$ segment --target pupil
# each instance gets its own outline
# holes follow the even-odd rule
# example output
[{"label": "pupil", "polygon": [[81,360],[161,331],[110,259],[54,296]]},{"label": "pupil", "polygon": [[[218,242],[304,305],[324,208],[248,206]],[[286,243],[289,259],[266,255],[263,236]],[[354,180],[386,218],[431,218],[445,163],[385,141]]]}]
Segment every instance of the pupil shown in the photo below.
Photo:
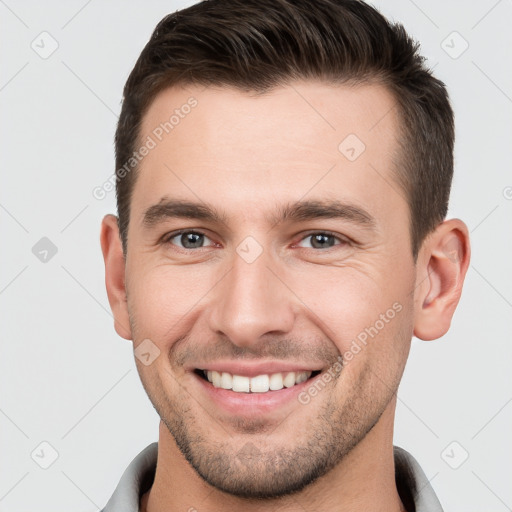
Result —
[{"label": "pupil", "polygon": [[330,235],[320,234],[316,234],[318,235],[314,235],[313,240],[313,244],[312,242],[313,247],[321,247],[319,248],[330,246],[332,245],[327,243],[326,242],[333,237]]},{"label": "pupil", "polygon": [[203,235],[196,233],[187,233],[182,235],[181,239],[182,245],[186,248],[196,248],[201,246]]}]

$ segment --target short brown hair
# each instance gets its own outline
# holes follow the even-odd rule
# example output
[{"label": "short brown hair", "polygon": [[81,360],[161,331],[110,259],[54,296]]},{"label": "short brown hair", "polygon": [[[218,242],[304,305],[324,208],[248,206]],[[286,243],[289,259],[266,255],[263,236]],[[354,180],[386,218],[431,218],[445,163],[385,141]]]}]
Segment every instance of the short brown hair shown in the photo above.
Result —
[{"label": "short brown hair", "polygon": [[[395,178],[407,198],[410,209],[411,248],[415,260],[423,240],[446,216],[453,172],[454,120],[445,85],[426,68],[423,57],[418,54],[419,45],[406,32],[401,24],[388,22],[376,9],[358,0],[207,0],[166,16],[159,22],[137,61],[125,85],[122,107],[115,137],[116,169],[121,169],[132,156],[138,142],[142,120],[155,96],[164,89],[176,85],[233,86],[243,91],[261,93],[294,80],[320,79],[333,84],[379,83],[385,86],[395,97],[401,127],[397,137],[400,150],[396,163]],[[125,256],[127,249],[127,238],[131,197],[137,174],[137,169],[117,178],[116,189],[120,235]]]}]

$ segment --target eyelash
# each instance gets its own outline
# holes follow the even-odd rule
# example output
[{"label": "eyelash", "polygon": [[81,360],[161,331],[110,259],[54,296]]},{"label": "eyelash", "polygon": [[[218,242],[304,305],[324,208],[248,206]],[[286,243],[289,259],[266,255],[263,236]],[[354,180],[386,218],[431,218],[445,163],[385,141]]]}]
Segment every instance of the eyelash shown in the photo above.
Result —
[{"label": "eyelash", "polygon": [[[342,237],[330,231],[312,231],[302,237],[297,244],[307,239],[316,235],[325,235],[333,238],[340,242],[340,243],[326,249],[304,248],[305,249],[311,249],[317,252],[327,252],[331,249],[333,249],[337,246],[351,245],[351,242],[348,238]],[[163,244],[175,246],[177,250],[183,252],[183,251],[188,252],[208,248],[206,247],[201,247],[194,249],[184,248],[171,243],[171,240],[183,234],[198,234],[208,238],[210,237],[201,231],[197,230],[184,229],[167,234],[162,239]]]},{"label": "eyelash", "polygon": [[[315,252],[326,252],[330,249],[334,249],[337,245],[341,246],[350,244],[350,241],[346,237],[342,237],[333,232],[327,231],[312,231],[302,237],[299,241],[299,243],[303,241],[316,235],[324,235],[330,237],[332,237],[340,243],[332,247],[328,247],[327,249],[319,249]],[[310,248],[314,250],[316,248]]]}]

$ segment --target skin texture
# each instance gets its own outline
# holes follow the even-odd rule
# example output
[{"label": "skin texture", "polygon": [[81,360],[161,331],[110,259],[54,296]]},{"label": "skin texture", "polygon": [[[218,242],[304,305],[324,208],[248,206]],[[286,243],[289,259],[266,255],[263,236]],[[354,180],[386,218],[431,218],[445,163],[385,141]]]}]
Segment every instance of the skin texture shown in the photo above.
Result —
[{"label": "skin texture", "polygon": [[[106,286],[118,334],[137,345],[149,338],[161,353],[149,366],[135,359],[143,386],[160,417],[158,464],[154,484],[141,501],[142,511],[181,510],[219,511],[240,508],[247,511],[344,510],[404,511],[395,486],[392,444],[396,393],[409,352],[412,335],[432,341],[446,332],[459,299],[470,256],[468,230],[460,219],[445,220],[423,243],[416,264],[412,257],[409,232],[409,210],[405,195],[394,180],[393,165],[398,121],[392,95],[379,85],[348,87],[309,81],[279,87],[261,97],[229,88],[172,87],[157,95],[143,121],[141,142],[193,96],[198,104],[143,158],[132,198],[126,262],[123,257],[115,216],[107,215],[102,222],[101,242],[106,268]],[[207,398],[191,369],[222,361],[288,361],[328,370],[341,355],[345,366],[306,405],[293,400],[271,413],[256,414],[247,407],[228,415]],[[341,217],[279,222],[271,219],[285,204],[304,201],[336,200],[365,210],[374,220],[371,228]],[[170,217],[148,228],[142,221],[146,209],[168,198],[207,204],[225,216],[222,222]],[[384,316],[389,319],[357,354],[347,355],[358,335]],[[365,150],[352,162],[337,147],[351,133],[365,143]],[[180,248],[181,236],[168,236],[181,228],[206,235],[198,248]],[[250,235],[263,252],[249,264],[236,248]],[[325,247],[314,246],[312,236],[326,231],[333,234]],[[400,310],[390,320],[385,313],[394,307]],[[244,456],[249,446],[254,456]]]}]

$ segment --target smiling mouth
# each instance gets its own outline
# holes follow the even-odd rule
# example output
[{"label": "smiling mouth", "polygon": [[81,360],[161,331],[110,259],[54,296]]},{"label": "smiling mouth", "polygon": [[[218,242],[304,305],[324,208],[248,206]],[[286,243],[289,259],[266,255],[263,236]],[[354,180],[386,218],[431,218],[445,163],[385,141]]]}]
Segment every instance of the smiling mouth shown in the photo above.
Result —
[{"label": "smiling mouth", "polygon": [[279,372],[268,374],[264,374],[252,377],[231,374],[227,372],[220,372],[209,370],[197,369],[193,372],[204,380],[208,382],[214,387],[229,390],[240,393],[263,393],[270,392],[292,387],[315,377],[321,373],[321,371]]}]

